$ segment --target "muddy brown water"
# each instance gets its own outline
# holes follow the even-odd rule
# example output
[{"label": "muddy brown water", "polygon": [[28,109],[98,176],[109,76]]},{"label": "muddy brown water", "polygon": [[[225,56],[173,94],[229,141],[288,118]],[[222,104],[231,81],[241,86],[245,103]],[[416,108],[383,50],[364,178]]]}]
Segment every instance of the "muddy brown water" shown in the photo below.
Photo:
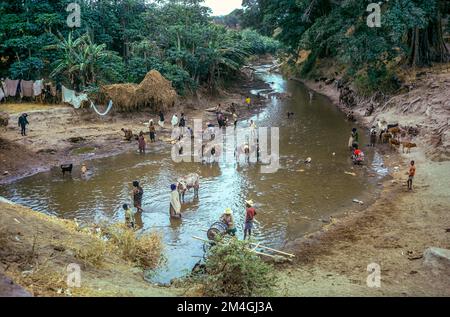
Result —
[{"label": "muddy brown water", "polygon": [[[255,239],[267,246],[281,248],[286,243],[318,229],[324,224],[320,220],[336,214],[369,191],[374,191],[377,183],[386,173],[380,156],[372,150],[365,148],[367,156],[365,167],[352,168],[347,144],[352,124],[346,121],[345,116],[325,97],[315,93],[311,101],[308,89],[299,83],[283,79],[280,75],[266,73],[267,66],[260,66],[258,75],[272,86],[273,91],[292,93],[292,99],[268,99],[268,106],[251,118],[257,122],[259,127],[280,127],[280,159],[281,169],[272,174],[261,174],[259,165],[223,163],[210,166],[197,163],[173,163],[169,147],[143,155],[133,152],[90,162],[91,174],[86,178],[81,177],[78,166],[71,177],[62,178],[59,169],[26,178],[0,188],[0,195],[39,211],[67,219],[77,218],[79,222],[123,221],[124,216],[121,207],[123,203],[130,203],[131,181],[138,179],[144,188],[143,215],[136,220],[144,231],[157,230],[163,233],[167,265],[152,274],[151,281],[165,283],[188,272],[203,256],[203,243],[192,238],[192,236],[206,237],[206,230],[218,219],[225,208],[230,207],[234,210],[239,237],[243,237],[244,200],[252,198],[257,204]],[[186,194],[187,204],[183,206],[184,216],[183,221],[171,221],[168,216],[169,210],[169,185],[179,177],[193,171],[202,176],[199,200],[193,199],[193,193]],[[364,132],[360,131],[361,143],[366,145],[367,139]],[[295,112],[294,118],[288,120],[286,115],[288,111]],[[312,157],[312,164],[306,165],[303,161],[308,157]],[[345,171],[356,173],[356,176],[346,175]],[[373,173],[377,177],[366,177]],[[241,125],[249,124],[246,119]]]}]

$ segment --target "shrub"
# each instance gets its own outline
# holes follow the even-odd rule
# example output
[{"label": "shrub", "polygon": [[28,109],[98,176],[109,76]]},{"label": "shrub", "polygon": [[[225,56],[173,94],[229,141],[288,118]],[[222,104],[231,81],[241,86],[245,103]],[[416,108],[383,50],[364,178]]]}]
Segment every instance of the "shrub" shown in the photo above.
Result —
[{"label": "shrub", "polygon": [[145,269],[153,269],[159,266],[163,262],[164,258],[162,254],[163,252],[163,247],[162,238],[160,234],[154,232],[142,234],[139,238],[134,231],[121,224],[111,225],[105,230],[110,242],[116,246],[122,253],[124,259],[134,263]]},{"label": "shrub", "polygon": [[87,265],[91,265],[95,267],[101,267],[103,263],[107,250],[107,246],[105,242],[99,239],[94,238],[92,243],[85,247],[75,250],[75,257],[82,261]]},{"label": "shrub", "polygon": [[209,249],[205,265],[207,270],[203,280],[205,296],[267,296],[271,294],[276,282],[276,278],[272,266],[264,262],[254,253],[250,250],[247,242],[232,239],[227,243],[219,243]]}]

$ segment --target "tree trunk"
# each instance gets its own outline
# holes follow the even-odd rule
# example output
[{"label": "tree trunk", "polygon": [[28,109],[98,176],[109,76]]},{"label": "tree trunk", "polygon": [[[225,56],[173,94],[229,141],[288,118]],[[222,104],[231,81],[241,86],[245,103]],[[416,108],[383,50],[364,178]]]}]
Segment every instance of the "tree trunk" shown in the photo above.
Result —
[{"label": "tree trunk", "polygon": [[444,40],[443,25],[439,12],[435,19],[428,24],[427,28],[423,29],[416,28],[412,30],[410,30],[408,38],[409,45],[411,50],[409,58],[409,62],[410,66],[429,66],[433,62],[437,62],[441,63],[449,61],[449,53]]}]

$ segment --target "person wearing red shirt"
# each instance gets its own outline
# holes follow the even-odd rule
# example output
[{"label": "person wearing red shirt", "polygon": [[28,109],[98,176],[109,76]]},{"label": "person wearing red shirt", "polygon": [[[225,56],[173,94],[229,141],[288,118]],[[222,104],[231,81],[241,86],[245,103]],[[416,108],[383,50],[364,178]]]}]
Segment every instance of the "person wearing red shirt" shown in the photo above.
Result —
[{"label": "person wearing red shirt", "polygon": [[251,237],[253,226],[254,218],[256,215],[256,211],[254,207],[254,204],[252,200],[248,200],[247,202],[246,200],[246,214],[244,232],[244,241],[247,237],[248,234],[249,238]]}]

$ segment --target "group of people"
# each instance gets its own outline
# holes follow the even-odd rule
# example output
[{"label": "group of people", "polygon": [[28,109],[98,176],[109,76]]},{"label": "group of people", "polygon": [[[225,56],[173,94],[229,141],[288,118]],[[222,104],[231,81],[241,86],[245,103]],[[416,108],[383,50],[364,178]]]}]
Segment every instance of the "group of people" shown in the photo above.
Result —
[{"label": "group of people", "polygon": [[[359,146],[359,134],[356,128],[353,127],[351,135],[349,139],[349,147],[352,152],[352,160],[355,165],[361,165],[364,161],[364,154]],[[409,192],[413,190],[413,180],[415,176],[416,172],[416,168],[415,161],[410,161],[409,169],[407,173],[408,177],[407,184]],[[375,146],[378,136],[379,131],[374,125],[370,130],[370,146],[373,147]],[[379,121],[379,129],[382,133],[388,129],[384,126],[387,125],[385,122],[380,123]],[[381,139],[381,133],[380,136]]]},{"label": "group of people", "polygon": [[[254,206],[254,202],[251,200],[245,200],[245,213],[244,236],[244,240],[251,237],[254,226],[254,221],[257,214],[256,210]],[[231,208],[227,208],[224,212],[222,216],[220,217],[220,221],[225,224],[227,229],[226,234],[233,236],[235,236],[238,230],[236,229],[233,210]]]},{"label": "group of people", "polygon": [[135,219],[136,214],[141,214],[143,211],[142,206],[142,202],[144,191],[143,189],[138,181],[133,181],[133,188],[132,192],[133,202],[134,208],[136,208],[136,213],[132,210],[128,204],[125,204],[122,206],[125,214],[125,223],[128,228],[132,229],[136,229],[136,217]]},{"label": "group of people", "polygon": [[356,165],[361,165],[364,161],[364,156],[365,158],[363,151],[360,149],[359,144],[359,134],[357,128],[353,128],[349,139],[349,143],[348,145],[350,149],[352,152],[352,162]]}]

